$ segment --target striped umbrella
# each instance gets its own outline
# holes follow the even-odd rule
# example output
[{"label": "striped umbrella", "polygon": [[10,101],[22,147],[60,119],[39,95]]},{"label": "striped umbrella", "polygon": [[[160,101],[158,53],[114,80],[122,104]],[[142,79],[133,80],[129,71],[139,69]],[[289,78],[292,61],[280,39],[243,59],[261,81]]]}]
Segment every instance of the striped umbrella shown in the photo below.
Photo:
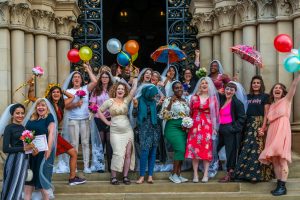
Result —
[{"label": "striped umbrella", "polygon": [[167,46],[162,46],[160,47],[155,51],[151,54],[151,58],[156,62],[165,63],[173,63],[181,61],[186,59],[187,56],[186,55],[183,51],[176,46],[174,45],[165,45]]}]

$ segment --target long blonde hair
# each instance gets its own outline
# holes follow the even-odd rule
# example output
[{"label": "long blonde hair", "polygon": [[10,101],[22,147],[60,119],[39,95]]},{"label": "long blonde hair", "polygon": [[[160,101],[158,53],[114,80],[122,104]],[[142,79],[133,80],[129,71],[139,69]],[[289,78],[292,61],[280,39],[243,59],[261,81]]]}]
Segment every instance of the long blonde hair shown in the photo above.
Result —
[{"label": "long blonde hair", "polygon": [[35,110],[32,115],[31,114],[30,120],[36,120],[40,117],[39,116],[37,112],[37,106],[41,103],[45,103],[45,104],[47,108],[47,112],[45,116],[45,118],[47,117],[50,112],[50,111],[45,100],[43,99],[39,99],[36,101]]}]

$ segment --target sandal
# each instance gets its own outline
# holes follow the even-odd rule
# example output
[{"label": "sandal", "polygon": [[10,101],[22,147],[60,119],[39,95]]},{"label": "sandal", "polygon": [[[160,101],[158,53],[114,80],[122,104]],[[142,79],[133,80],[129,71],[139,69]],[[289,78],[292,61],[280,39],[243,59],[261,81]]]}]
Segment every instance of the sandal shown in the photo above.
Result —
[{"label": "sandal", "polygon": [[131,183],[130,179],[126,176],[124,176],[123,179],[123,183],[126,185],[130,185]]},{"label": "sandal", "polygon": [[114,185],[119,185],[120,184],[117,178],[115,177],[111,177],[111,184]]}]

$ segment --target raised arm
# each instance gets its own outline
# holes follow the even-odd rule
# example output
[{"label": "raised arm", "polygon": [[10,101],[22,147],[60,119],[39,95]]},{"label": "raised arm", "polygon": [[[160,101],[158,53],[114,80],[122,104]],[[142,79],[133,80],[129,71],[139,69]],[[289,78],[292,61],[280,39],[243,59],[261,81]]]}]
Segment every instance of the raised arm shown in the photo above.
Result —
[{"label": "raised arm", "polygon": [[91,81],[87,86],[88,91],[92,91],[96,85],[97,83],[97,79],[93,72],[92,71],[91,66],[87,63],[88,64],[83,64],[83,65],[85,69],[88,74]]},{"label": "raised arm", "polygon": [[130,91],[129,96],[132,98],[134,96],[137,89],[137,79],[135,79],[137,78],[133,79],[133,82],[132,87]]},{"label": "raised arm", "polygon": [[293,97],[295,94],[297,85],[300,80],[300,72],[295,79],[293,81],[286,96],[286,98],[290,101],[292,101]]},{"label": "raised arm", "polygon": [[69,106],[71,104],[75,97],[74,95],[64,90],[62,91],[63,93],[67,98],[64,100],[65,106]]},{"label": "raised arm", "polygon": [[28,95],[28,99],[33,102],[35,102],[37,99],[35,95],[34,79],[34,77],[31,77],[27,82],[29,85]]}]

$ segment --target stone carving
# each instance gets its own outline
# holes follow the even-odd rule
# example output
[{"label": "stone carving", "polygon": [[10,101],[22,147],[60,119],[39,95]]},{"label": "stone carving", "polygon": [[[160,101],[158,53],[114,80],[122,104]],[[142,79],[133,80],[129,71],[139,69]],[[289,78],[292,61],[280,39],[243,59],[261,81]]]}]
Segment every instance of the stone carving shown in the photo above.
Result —
[{"label": "stone carving", "polygon": [[71,36],[71,32],[73,28],[77,25],[76,20],[76,18],[72,16],[69,16],[65,17],[59,17],[55,18],[56,22],[56,26],[57,34],[67,36]]},{"label": "stone carving", "polygon": [[252,0],[253,2],[257,4],[258,10],[258,18],[261,19],[274,18],[276,13],[275,7],[275,3],[277,3],[273,0]]},{"label": "stone carving", "polygon": [[192,19],[191,24],[192,25],[197,27],[199,33],[207,33],[211,31],[212,29],[212,13],[199,13]]},{"label": "stone carving", "polygon": [[25,26],[27,18],[30,13],[30,9],[28,4],[26,3],[20,3],[18,4],[14,4],[11,8],[11,20],[10,20],[12,25],[16,25]]},{"label": "stone carving", "polygon": [[256,15],[256,5],[250,0],[237,0],[237,11],[239,14],[241,18],[242,22],[252,21],[256,20],[257,16]]},{"label": "stone carving", "polygon": [[298,12],[300,12],[300,0],[290,0],[291,5],[293,10],[293,13]]},{"label": "stone carving", "polygon": [[220,28],[226,27],[230,28],[233,24],[234,20],[233,21],[236,10],[236,6],[231,6],[231,5],[229,6],[219,7],[213,10],[214,15],[218,18],[218,20]]},{"label": "stone carving", "polygon": [[43,10],[39,10],[35,9],[31,11],[32,17],[33,15],[34,28],[37,30],[43,31],[47,31],[48,33],[49,29],[51,20],[53,20],[54,16],[54,13],[47,11]]},{"label": "stone carving", "polygon": [[0,26],[7,25],[10,23],[10,12],[11,2],[9,1],[1,1],[0,4]]}]

